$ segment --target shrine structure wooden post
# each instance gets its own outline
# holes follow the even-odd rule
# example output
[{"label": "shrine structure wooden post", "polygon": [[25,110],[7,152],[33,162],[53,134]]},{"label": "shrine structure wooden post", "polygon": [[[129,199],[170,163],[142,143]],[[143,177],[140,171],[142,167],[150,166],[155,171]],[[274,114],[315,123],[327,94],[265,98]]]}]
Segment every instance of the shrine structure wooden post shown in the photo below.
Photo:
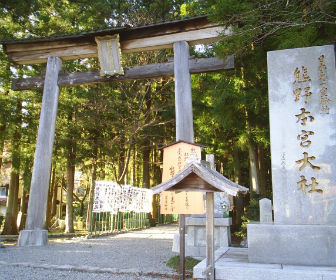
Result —
[{"label": "shrine structure wooden post", "polygon": [[[215,253],[214,230],[214,193],[212,192],[206,192],[206,273],[206,279],[209,280],[215,280]],[[214,155],[212,154],[207,154],[206,157],[206,161],[210,163],[210,168],[215,171]]]}]

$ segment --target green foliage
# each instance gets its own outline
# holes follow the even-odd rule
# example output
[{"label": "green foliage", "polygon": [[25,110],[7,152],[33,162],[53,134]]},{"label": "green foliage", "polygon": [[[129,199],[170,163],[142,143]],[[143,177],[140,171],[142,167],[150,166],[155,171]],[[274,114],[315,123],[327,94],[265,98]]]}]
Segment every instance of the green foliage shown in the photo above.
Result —
[{"label": "green foliage", "polygon": [[2,232],[4,226],[5,220],[5,216],[0,215],[0,232]]},{"label": "green foliage", "polygon": [[259,219],[259,201],[257,197],[252,197],[254,198],[250,198],[250,200],[248,206],[246,206],[246,209],[243,215],[242,216],[242,224],[240,230],[233,234],[241,238],[246,238],[247,236],[247,225],[252,221],[258,221]]},{"label": "green foliage", "polygon": [[[166,265],[170,267],[175,269],[175,270],[179,271],[180,257],[181,256],[175,256],[171,258],[166,262]],[[201,261],[190,257],[186,257],[185,260],[185,269],[188,271],[192,271],[193,267],[199,263]]]},{"label": "green foliage", "polygon": [[76,219],[78,222],[77,218],[82,216],[78,215],[80,214],[80,202],[76,201],[74,201],[73,204],[73,209],[74,217],[76,217]]},{"label": "green foliage", "polygon": [[310,46],[334,42],[336,33],[334,26],[335,26],[336,1],[322,1],[318,0],[306,1],[297,0],[291,1],[284,0],[274,1],[262,0],[264,1],[248,0],[241,1],[227,0],[209,0],[207,1],[195,1],[189,5],[189,11],[191,12],[205,6],[208,13],[213,21],[220,22],[226,27],[232,29],[232,35],[223,37],[223,41],[228,53],[234,51],[237,56],[245,56],[250,52],[251,46],[259,46],[268,50]]},{"label": "green foliage", "polygon": [[241,238],[246,238],[247,236],[247,227],[248,223],[255,221],[259,221],[260,219],[259,204],[259,200],[266,197],[267,198],[271,199],[272,194],[270,192],[262,195],[259,195],[254,192],[250,193],[250,197],[249,204],[244,208],[244,212],[242,216],[242,224],[240,230],[233,234]]}]

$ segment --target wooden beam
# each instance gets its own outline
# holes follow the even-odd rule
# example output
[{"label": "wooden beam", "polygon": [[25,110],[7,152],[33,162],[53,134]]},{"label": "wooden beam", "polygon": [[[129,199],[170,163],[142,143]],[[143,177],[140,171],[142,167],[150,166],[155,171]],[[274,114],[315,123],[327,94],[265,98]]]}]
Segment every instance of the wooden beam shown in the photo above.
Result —
[{"label": "wooden beam", "polygon": [[[44,49],[42,46],[36,47],[30,43],[32,48],[27,47],[23,49],[20,45],[19,51],[17,46],[6,45],[6,51],[11,61],[17,64],[30,64],[45,63],[49,56],[57,56],[63,60],[70,60],[91,57],[98,57],[96,42],[82,42],[70,44],[68,41],[63,44],[55,44],[54,42],[49,44],[44,44]],[[174,42],[182,40],[187,42],[191,45],[206,43],[211,43],[219,40],[219,34],[223,31],[223,27],[218,26],[201,29],[188,31],[162,35],[158,36],[153,36],[128,40],[129,39],[124,40],[120,36],[120,41],[122,53],[130,53],[168,48],[172,48]]]},{"label": "wooden beam", "polygon": [[17,64],[32,64],[45,63],[49,56],[56,56],[60,57],[63,61],[67,60],[71,60],[84,58],[97,57],[97,46],[93,44],[86,44],[84,45],[73,46],[65,47],[54,47],[50,46],[49,48],[40,50],[31,50],[27,49],[26,51],[14,52],[8,52],[8,56],[11,61]]},{"label": "wooden beam", "polygon": [[130,27],[131,26],[113,28],[94,31],[84,31],[78,34],[58,35],[47,37],[24,39],[3,40],[0,42],[4,45],[6,53],[25,51],[28,49],[33,51],[40,50],[45,50],[51,48],[61,48],[84,45],[86,44],[91,45],[95,45],[95,36],[101,36],[119,34],[121,42],[127,41],[131,41],[135,39],[144,39],[150,37],[155,37],[184,32],[203,29],[210,27],[218,26],[219,25],[208,21],[207,16],[200,16],[192,18],[176,20],[152,24],[140,26]]},{"label": "wooden beam", "polygon": [[122,53],[130,53],[142,51],[154,50],[166,48],[172,48],[174,43],[180,41],[186,41],[191,45],[202,44],[202,43],[206,44],[214,42],[219,40],[219,35],[224,29],[220,26],[216,26],[214,27],[210,27],[203,29],[189,31],[176,33],[172,34],[158,36],[154,36],[143,39],[128,40],[124,42],[121,42]]},{"label": "wooden beam", "polygon": [[[122,76],[100,77],[99,71],[77,72],[71,73],[60,73],[58,80],[58,84],[60,87],[77,85],[95,83],[101,83],[106,82],[127,80],[136,79],[145,79],[172,76],[174,75],[174,63],[173,62],[152,64],[127,68],[124,69],[125,74]],[[232,55],[227,57],[224,62],[218,58],[212,58],[190,59],[189,62],[189,72],[195,74],[199,73],[215,72],[234,68],[234,57]],[[15,79],[12,82],[12,90],[22,90],[43,88],[44,82],[44,76],[38,76],[29,78]]]}]

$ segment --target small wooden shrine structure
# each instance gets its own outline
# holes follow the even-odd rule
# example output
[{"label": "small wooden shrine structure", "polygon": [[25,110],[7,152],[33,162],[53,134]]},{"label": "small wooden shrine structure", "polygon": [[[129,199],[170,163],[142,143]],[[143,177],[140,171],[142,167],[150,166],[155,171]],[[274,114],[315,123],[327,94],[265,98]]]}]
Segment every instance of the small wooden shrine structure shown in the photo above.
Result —
[{"label": "small wooden shrine structure", "polygon": [[199,160],[195,157],[186,167],[174,176],[168,180],[152,188],[154,194],[159,193],[163,191],[172,191],[176,192],[187,191],[210,192],[224,192],[231,196],[236,196],[240,193],[246,193],[249,189],[238,184],[233,182],[218,172],[212,169],[209,164],[204,164]]}]

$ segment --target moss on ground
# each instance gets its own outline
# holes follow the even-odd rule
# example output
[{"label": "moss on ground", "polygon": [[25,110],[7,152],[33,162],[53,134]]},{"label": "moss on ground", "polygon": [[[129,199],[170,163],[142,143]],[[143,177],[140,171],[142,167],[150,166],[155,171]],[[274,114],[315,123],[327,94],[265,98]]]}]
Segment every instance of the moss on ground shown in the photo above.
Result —
[{"label": "moss on ground", "polygon": [[[191,272],[192,274],[193,267],[199,263],[201,261],[190,257],[186,257],[185,260],[185,267],[186,271]],[[166,262],[166,265],[173,268],[178,271],[179,271],[180,262],[180,258],[179,256],[175,256],[171,258]]]}]

